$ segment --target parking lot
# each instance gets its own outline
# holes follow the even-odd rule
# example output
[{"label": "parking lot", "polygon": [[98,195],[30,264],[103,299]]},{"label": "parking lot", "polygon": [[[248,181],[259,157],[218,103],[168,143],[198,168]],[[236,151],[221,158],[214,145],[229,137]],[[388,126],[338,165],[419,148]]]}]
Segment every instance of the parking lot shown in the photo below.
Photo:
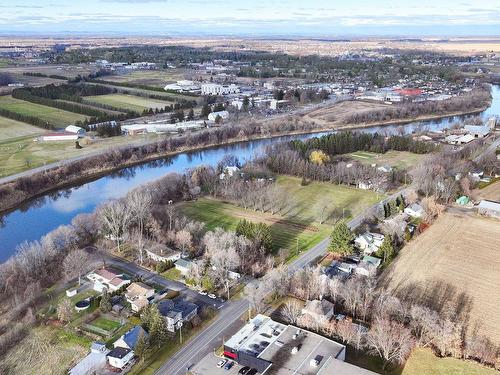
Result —
[{"label": "parking lot", "polygon": [[195,375],[237,375],[239,370],[243,367],[235,362],[233,366],[230,370],[226,370],[223,368],[218,368],[217,363],[223,359],[214,355],[214,353],[211,353],[206,356],[193,367],[191,371]]}]

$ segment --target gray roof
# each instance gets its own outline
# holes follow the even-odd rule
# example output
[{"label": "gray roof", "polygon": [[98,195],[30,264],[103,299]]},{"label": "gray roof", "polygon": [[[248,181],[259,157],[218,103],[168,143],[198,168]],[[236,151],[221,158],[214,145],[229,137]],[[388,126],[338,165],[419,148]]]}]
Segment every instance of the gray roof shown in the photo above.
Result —
[{"label": "gray roof", "polygon": [[192,262],[188,260],[183,259],[181,258],[175,262],[175,265],[178,266],[185,268],[189,268],[191,266]]},{"label": "gray roof", "polygon": [[481,200],[478,206],[480,208],[500,212],[500,202],[493,201],[487,200]]},{"label": "gray roof", "polygon": [[107,354],[108,357],[111,357],[121,359],[131,352],[131,349],[121,347],[117,347]]},{"label": "gray roof", "polygon": [[199,306],[191,302],[182,300],[182,301],[163,300],[158,303],[158,308],[162,316],[167,316],[171,317],[176,314],[180,312],[183,318],[187,316],[197,309]]}]

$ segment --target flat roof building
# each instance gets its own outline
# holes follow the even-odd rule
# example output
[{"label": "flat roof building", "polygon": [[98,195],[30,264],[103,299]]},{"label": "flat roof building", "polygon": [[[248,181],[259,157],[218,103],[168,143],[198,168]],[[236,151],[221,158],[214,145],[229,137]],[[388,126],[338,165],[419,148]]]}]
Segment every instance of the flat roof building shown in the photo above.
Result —
[{"label": "flat roof building", "polygon": [[346,374],[374,374],[373,372],[359,368],[355,366],[343,363],[345,359],[346,347],[341,344],[317,334],[291,325],[287,325],[277,322],[266,316],[259,314],[242,328],[224,344],[224,356],[233,359],[243,366],[248,366],[256,369],[260,374],[287,375]]}]

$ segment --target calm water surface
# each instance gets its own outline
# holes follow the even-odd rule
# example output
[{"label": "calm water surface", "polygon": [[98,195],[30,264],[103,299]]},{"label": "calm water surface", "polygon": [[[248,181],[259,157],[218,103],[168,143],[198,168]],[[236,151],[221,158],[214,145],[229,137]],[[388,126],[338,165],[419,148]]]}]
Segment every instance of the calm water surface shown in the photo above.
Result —
[{"label": "calm water surface", "polygon": [[[326,133],[279,137],[270,139],[251,141],[204,150],[184,153],[155,162],[147,163],[125,169],[79,186],[45,195],[2,217],[0,224],[0,262],[4,261],[14,252],[17,245],[24,241],[36,240],[45,234],[61,225],[70,223],[73,217],[79,214],[92,212],[98,205],[110,199],[123,197],[128,191],[140,185],[156,179],[170,172],[177,172],[182,173],[187,169],[195,167],[202,164],[215,166],[225,155],[234,154],[241,160],[248,160],[263,150],[266,145],[286,140],[299,139],[305,139],[322,135]],[[381,127],[372,127],[361,130],[370,133],[379,132],[389,134],[406,134],[424,129],[433,130],[439,130],[447,128],[458,119],[452,117],[435,121],[423,122]],[[500,86],[494,86],[492,90],[493,97],[492,106],[482,113],[483,117],[500,114]]]}]

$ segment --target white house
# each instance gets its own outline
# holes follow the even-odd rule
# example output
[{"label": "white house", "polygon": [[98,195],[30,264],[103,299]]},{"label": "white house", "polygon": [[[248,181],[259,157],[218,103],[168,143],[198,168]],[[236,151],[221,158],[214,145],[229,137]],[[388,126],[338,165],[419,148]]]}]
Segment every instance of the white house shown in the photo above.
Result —
[{"label": "white house", "polygon": [[181,252],[173,250],[161,244],[151,243],[146,249],[147,256],[155,261],[160,262],[164,262],[168,261],[175,262],[181,258]]},{"label": "white house", "polygon": [[368,255],[373,253],[377,251],[382,244],[385,237],[383,234],[368,232],[359,235],[355,238],[354,242],[356,247],[361,250]]},{"label": "white house", "polygon": [[134,282],[129,285],[126,290],[125,295],[126,300],[131,304],[132,311],[137,312],[141,310],[141,309],[149,304],[149,299],[154,296],[155,290],[147,285],[143,283],[139,282]]},{"label": "white house", "polygon": [[84,136],[86,133],[85,129],[82,128],[74,125],[70,125],[65,128],[65,132],[76,134],[81,135],[79,136]]},{"label": "white house", "polygon": [[175,262],[175,268],[181,272],[181,274],[185,276],[190,270],[192,266],[192,262],[181,258]]},{"label": "white house", "polygon": [[115,347],[112,351],[107,354],[108,363],[115,368],[122,369],[130,363],[134,356],[133,350],[127,348],[119,347]]},{"label": "white house", "polygon": [[282,108],[288,105],[290,101],[286,100],[280,100],[272,99],[270,102],[270,109],[275,110]]},{"label": "white house", "polygon": [[208,120],[211,121],[216,121],[217,117],[220,116],[220,118],[225,119],[227,119],[229,116],[229,112],[227,111],[216,111],[218,112],[213,112],[208,115]]},{"label": "white house", "polygon": [[421,218],[423,215],[424,214],[424,210],[422,206],[417,203],[414,203],[404,209],[404,213],[405,213],[412,217],[417,218]]},{"label": "white house", "polygon": [[223,172],[219,175],[219,177],[221,180],[225,178],[227,176],[231,177],[235,175],[240,169],[236,166],[229,166],[225,167]]},{"label": "white house", "polygon": [[116,272],[108,268],[101,268],[101,269],[90,272],[87,276],[88,279],[93,282],[93,289],[99,292],[101,292],[105,289],[109,291],[115,291],[126,285],[130,284],[130,279],[125,278],[123,274]]},{"label": "white house", "polygon": [[383,166],[381,166],[377,168],[377,170],[383,173],[390,173],[392,171],[392,167],[387,165]]}]

